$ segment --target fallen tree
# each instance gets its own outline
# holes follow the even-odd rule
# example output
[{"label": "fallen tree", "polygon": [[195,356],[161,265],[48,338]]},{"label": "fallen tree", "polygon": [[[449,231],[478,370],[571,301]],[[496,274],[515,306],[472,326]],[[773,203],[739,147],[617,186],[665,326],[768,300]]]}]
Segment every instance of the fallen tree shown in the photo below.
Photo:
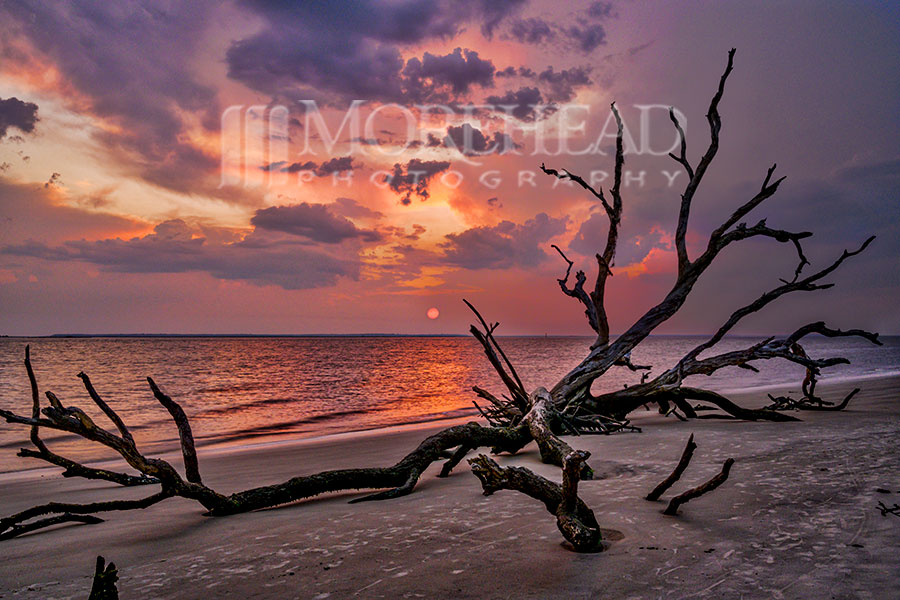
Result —
[{"label": "fallen tree", "polygon": [[[788,293],[826,289],[833,284],[820,283],[847,260],[865,250],[873,238],[866,239],[857,250],[845,251],[827,267],[801,278],[808,261],[800,242],[812,234],[770,228],[764,219],[749,227],[742,219],[775,193],[784,178],[774,179],[775,165],[768,170],[759,191],[710,234],[705,251],[691,259],[686,242],[692,200],[718,150],[721,122],[718,107],[733,66],[733,49],[707,112],[711,142],[695,167],[687,157],[685,133],[672,109],[669,115],[680,138],[680,153],[670,155],[689,176],[681,200],[675,236],[678,276],[666,296],[615,339],[611,339],[605,300],[608,279],[612,276],[624,203],[620,191],[624,159],[622,121],[614,103],[611,108],[618,127],[614,177],[608,196],[574,173],[540,166],[547,175],[579,184],[601,204],[609,222],[604,249],[596,254],[597,272],[591,291],[586,291],[587,275],[579,269],[570,284],[574,263],[557,247],[568,268],[558,283],[563,293],[581,303],[596,338],[585,358],[550,389],[527,390],[493,333],[499,324],[487,322],[468,301],[479,323],[470,328],[507,391],[499,396],[479,387],[473,389],[487,406],[476,405],[489,424],[471,423],[455,426],[432,435],[394,465],[326,471],[227,495],[221,494],[203,483],[190,423],[183,409],[148,376],[152,396],[167,410],[177,427],[185,468],[184,476],[166,460],[144,456],[118,414],[100,397],[86,374],[79,374],[90,399],[110,421],[117,432],[99,426],[82,408],[64,405],[51,391],[45,394],[50,406],[43,406],[27,346],[24,360],[32,391],[31,417],[0,409],[5,421],[30,427],[33,449],[22,449],[19,455],[36,458],[64,468],[66,476],[106,479],[122,485],[155,485],[159,490],[139,500],[113,500],[87,504],[49,503],[0,519],[0,540],[64,522],[100,523],[97,513],[145,508],[175,496],[196,500],[212,516],[224,516],[275,506],[337,490],[382,490],[352,502],[389,499],[411,493],[427,466],[446,458],[440,476],[446,476],[473,450],[489,447],[495,453],[514,453],[535,441],[543,462],[563,467],[563,486],[520,468],[503,468],[483,455],[470,461],[485,490],[512,489],[541,500],[556,517],[560,531],[577,551],[596,550],[601,534],[592,511],[577,496],[577,480],[592,478],[586,454],[573,449],[560,436],[634,430],[626,416],[643,405],[656,404],[661,412],[689,419],[699,417],[689,400],[700,400],[716,406],[732,419],[789,421],[797,418],[776,410],[743,408],[717,392],[683,385],[685,378],[735,366],[757,371],[752,363],[779,358],[803,365],[814,376],[823,368],[849,362],[845,357],[811,358],[800,344],[811,333],[831,337],[856,336],[880,345],[877,334],[856,329],[842,331],[818,322],[805,325],[786,337],[765,339],[747,348],[701,358],[744,318]],[[799,261],[792,277],[734,312],[714,335],[653,379],[645,373],[640,384],[606,394],[594,395],[590,387],[613,366],[648,371],[650,366],[632,364],[631,353],[649,334],[679,311],[698,280],[725,248],[756,236],[793,246]],[[115,451],[139,476],[88,467],[51,452],[38,434],[42,428],[68,432]],[[668,511],[725,481],[731,464],[727,461],[722,473],[703,486],[682,494]]]}]

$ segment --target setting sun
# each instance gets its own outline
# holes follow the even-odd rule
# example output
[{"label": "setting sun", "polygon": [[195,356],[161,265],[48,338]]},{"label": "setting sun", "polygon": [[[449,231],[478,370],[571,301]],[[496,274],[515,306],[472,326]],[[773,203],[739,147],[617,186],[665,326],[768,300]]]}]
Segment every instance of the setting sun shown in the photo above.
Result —
[{"label": "setting sun", "polygon": [[439,310],[437,308],[433,307],[427,310],[426,314],[428,318],[433,320],[438,318],[440,314]]}]

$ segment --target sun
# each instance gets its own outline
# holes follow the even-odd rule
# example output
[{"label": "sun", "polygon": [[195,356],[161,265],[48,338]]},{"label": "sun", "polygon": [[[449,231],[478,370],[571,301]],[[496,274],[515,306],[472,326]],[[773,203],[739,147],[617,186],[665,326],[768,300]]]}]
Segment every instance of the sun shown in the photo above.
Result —
[{"label": "sun", "polygon": [[427,310],[426,315],[428,318],[433,320],[438,318],[440,314],[439,310],[437,308],[433,307]]}]

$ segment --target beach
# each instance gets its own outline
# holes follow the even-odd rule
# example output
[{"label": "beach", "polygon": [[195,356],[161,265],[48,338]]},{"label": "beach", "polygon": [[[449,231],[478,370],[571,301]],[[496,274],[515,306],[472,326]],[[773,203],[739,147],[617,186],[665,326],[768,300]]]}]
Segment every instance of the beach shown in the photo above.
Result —
[{"label": "beach", "polygon": [[[802,423],[747,422],[713,419],[682,422],[643,409],[632,416],[644,432],[565,438],[573,447],[590,451],[596,479],[582,483],[578,491],[606,532],[607,550],[596,554],[577,554],[564,547],[553,516],[536,500],[505,490],[487,498],[464,462],[446,479],[435,478],[441,464],[433,464],[410,496],[381,502],[347,504],[357,493],[334,494],[268,510],[222,518],[207,518],[198,504],[176,497],[145,510],[103,514],[105,524],[63,526],[2,542],[0,597],[31,599],[87,598],[97,554],[118,565],[121,598],[705,598],[900,598],[900,554],[896,553],[900,517],[879,514],[876,504],[900,502],[900,376],[822,383],[817,391],[826,399],[839,399],[854,387],[863,388],[844,412],[796,412]],[[238,448],[200,450],[200,465],[205,483],[224,493],[333,468],[391,465],[415,447],[425,436],[458,420]],[[63,479],[56,468],[2,474],[0,512],[7,515],[46,501],[82,502],[149,495],[156,489],[125,488],[102,482]],[[662,515],[668,498],[712,477],[730,456],[736,460],[729,479],[718,489],[683,506],[677,518]],[[673,469],[691,432],[698,446],[691,464],[679,482],[657,503],[642,498]],[[559,468],[541,464],[533,443],[517,455],[495,457],[501,465],[520,465],[559,482]],[[763,406],[767,390],[748,390],[731,397],[746,406]]]}]

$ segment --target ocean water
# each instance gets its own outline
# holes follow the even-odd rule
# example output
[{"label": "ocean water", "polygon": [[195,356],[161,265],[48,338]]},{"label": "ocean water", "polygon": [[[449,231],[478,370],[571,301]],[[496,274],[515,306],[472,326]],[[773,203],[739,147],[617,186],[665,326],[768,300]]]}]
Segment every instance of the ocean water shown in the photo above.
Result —
[{"label": "ocean water", "polygon": [[[149,375],[184,407],[199,445],[252,443],[276,438],[307,437],[475,414],[473,384],[501,394],[503,387],[475,340],[467,337],[298,337],[268,338],[0,338],[0,407],[29,416],[31,408],[30,390],[23,362],[25,344],[30,344],[33,364],[41,391],[53,390],[65,405],[78,405],[102,423],[107,423],[88,397],[76,374],[85,371],[102,397],[123,417],[147,455],[177,449],[177,432],[166,411],[154,399],[145,379]],[[504,337],[499,339],[528,389],[541,385],[550,387],[586,355],[592,338],[566,337]],[[857,339],[808,339],[805,347],[811,356],[845,356],[852,363],[825,370],[822,379],[881,375],[900,372],[900,337],[887,337],[881,347]],[[688,383],[722,391],[785,383],[800,383],[804,369],[782,360],[759,362],[760,375],[738,368],[723,369],[712,376],[689,378]],[[648,337],[633,353],[634,363],[657,365],[652,373],[659,373],[705,339],[691,336]],[[42,467],[41,461],[16,457],[16,449],[29,446],[27,427],[0,422],[0,472]],[[42,435],[55,451],[78,460],[92,460],[110,453],[64,433],[46,431]],[[610,390],[638,382],[641,376],[623,368],[614,368],[595,385],[595,391]],[[714,352],[743,348],[759,339],[734,337],[722,341]]]}]

